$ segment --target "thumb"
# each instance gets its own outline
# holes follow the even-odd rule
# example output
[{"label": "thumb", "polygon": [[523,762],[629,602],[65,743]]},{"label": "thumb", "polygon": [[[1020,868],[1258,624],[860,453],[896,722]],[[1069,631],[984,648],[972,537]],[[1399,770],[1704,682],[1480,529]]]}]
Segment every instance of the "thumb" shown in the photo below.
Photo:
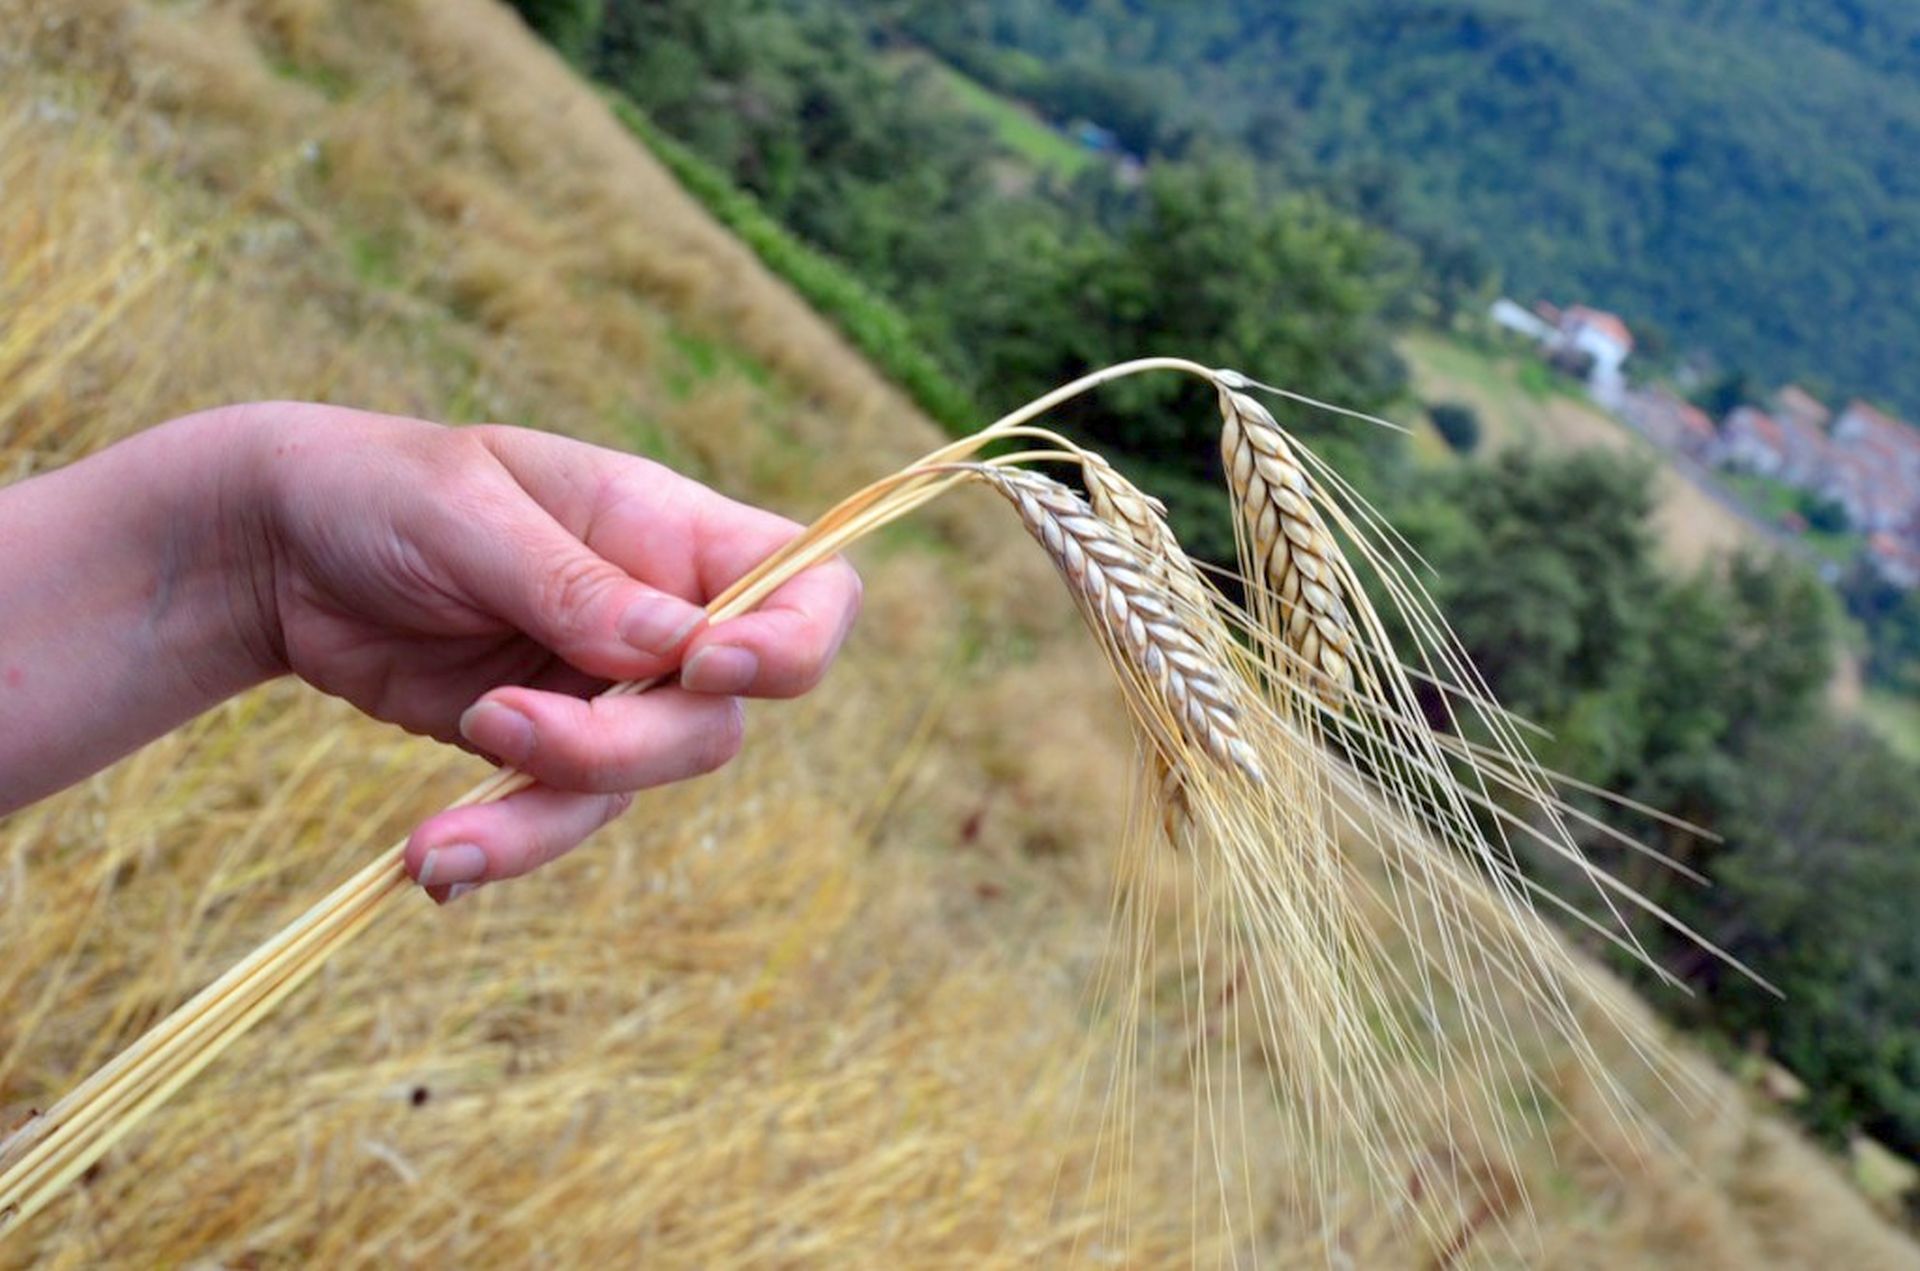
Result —
[{"label": "thumb", "polygon": [[474,601],[586,674],[603,679],[633,679],[659,674],[677,665],[681,651],[706,618],[703,607],[638,581],[587,547],[529,498],[509,506],[503,522],[478,535],[470,526],[454,537],[461,546],[452,565]]}]

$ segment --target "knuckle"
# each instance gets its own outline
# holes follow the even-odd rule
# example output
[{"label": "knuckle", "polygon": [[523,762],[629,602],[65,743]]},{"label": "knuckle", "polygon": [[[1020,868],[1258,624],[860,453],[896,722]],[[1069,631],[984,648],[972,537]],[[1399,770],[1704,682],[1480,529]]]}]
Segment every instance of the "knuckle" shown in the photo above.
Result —
[{"label": "knuckle", "polygon": [[422,437],[420,442],[435,463],[448,475],[469,480],[477,484],[499,472],[499,462],[489,444],[492,426],[479,426],[452,428],[441,427]]},{"label": "knuckle", "polygon": [[604,746],[576,745],[568,763],[567,786],[576,791],[587,793],[601,793],[619,789],[625,782],[624,765]]},{"label": "knuckle", "polygon": [[606,593],[609,581],[605,570],[592,558],[580,557],[560,563],[547,572],[542,583],[541,604],[550,624],[553,638],[564,645],[578,643],[588,636],[599,599]]}]

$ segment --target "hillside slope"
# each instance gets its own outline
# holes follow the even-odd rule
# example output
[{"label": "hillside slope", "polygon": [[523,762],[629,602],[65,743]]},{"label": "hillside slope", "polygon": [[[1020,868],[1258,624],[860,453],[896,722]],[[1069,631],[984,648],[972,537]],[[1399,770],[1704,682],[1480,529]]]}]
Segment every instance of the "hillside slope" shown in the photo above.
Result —
[{"label": "hillside slope", "polygon": [[[748,755],[729,773],[645,798],[633,816],[561,865],[438,913],[423,903],[361,941],[0,1253],[25,1265],[1056,1265],[1078,1254],[1143,1267],[1212,1258],[1217,1220],[1195,1188],[1190,1043],[1170,1015],[1134,1101],[1126,1203],[1109,1206],[1096,1093],[1084,1092],[1088,986],[1106,938],[1108,859],[1127,754],[1101,668],[1043,562],[999,508],[961,502],[864,553],[869,611],[828,692],[754,713]],[[658,455],[734,492],[803,516],[930,443],[936,432],[671,184],[586,87],[490,0],[206,4],[0,0],[0,25],[31,40],[0,55],[0,180],[11,214],[0,227],[0,468],[10,479],[68,460],[171,413],[244,397],[314,397],[447,419],[524,422]],[[0,1119],[43,1104],[473,776],[474,761],[375,727],[297,686],[278,684],[237,701],[64,796],[0,824]],[[1365,1198],[1316,1196],[1275,1135],[1246,1164],[1276,1264],[1422,1265],[1466,1249],[1551,1265],[1920,1265],[1818,1154],[1720,1078],[1690,1111],[1649,1092],[1678,1146],[1652,1150],[1623,1137],[1581,1071],[1562,1057],[1532,1080],[1562,1105],[1524,1156],[1461,1166],[1532,1183],[1533,1213],[1502,1226],[1464,1214],[1460,1250],[1426,1248]]]},{"label": "hillside slope", "polygon": [[1657,0],[1608,0],[1575,6],[1544,0],[1375,0],[1333,7],[1294,0],[1216,0],[1177,6],[1008,0],[961,6],[893,0],[917,33],[1012,91],[1093,108],[1098,87],[1133,114],[1160,106],[1159,134],[1173,138],[1194,123],[1241,138],[1257,153],[1349,172],[1359,197],[1378,212],[1477,240],[1522,296],[1593,302],[1657,324],[1774,384],[1804,376],[1920,412],[1920,376],[1907,353],[1920,335],[1909,296],[1920,271],[1920,138],[1920,6],[1908,0],[1870,6],[1789,0],[1678,5]]},{"label": "hillside slope", "polygon": [[[1492,355],[1443,338],[1423,335],[1405,338],[1400,347],[1411,369],[1414,391],[1426,402],[1456,402],[1471,406],[1486,430],[1481,445],[1487,453],[1513,446],[1534,446],[1551,453],[1596,449],[1631,455],[1654,467],[1656,513],[1654,522],[1667,562],[1686,570],[1747,550],[1770,550],[1775,545],[1727,505],[1718,501],[1673,468],[1668,458],[1627,427],[1572,391],[1554,384],[1536,394],[1521,385],[1519,368],[1529,364],[1526,359]],[[1443,451],[1445,444],[1424,426],[1428,453]]]}]

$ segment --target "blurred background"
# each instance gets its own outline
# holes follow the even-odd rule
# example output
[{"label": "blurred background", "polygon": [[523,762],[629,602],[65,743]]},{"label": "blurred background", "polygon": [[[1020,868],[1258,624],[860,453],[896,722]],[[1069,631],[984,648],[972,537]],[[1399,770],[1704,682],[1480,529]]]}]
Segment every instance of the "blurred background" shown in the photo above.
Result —
[{"label": "blurred background", "polygon": [[[1920,4],[1666,2],[1134,0],[0,0],[0,479],[22,479],[188,409],[269,396],[555,429],[653,457],[802,519],[859,484],[1093,366],[1155,352],[1185,355],[1403,425],[1405,432],[1295,406],[1280,419],[1378,506],[1433,568],[1424,581],[1503,703],[1545,728],[1544,763],[1705,827],[1693,836],[1595,801],[1586,809],[1712,877],[1707,888],[1592,839],[1597,859],[1784,989],[1778,999],[1680,942],[1642,934],[1691,995],[1592,949],[1671,1031],[1713,1096],[1646,1095],[1669,1141],[1623,1135],[1571,1056],[1547,1054],[1525,1078],[1550,1094],[1524,1149],[1411,1163],[1404,1198],[1332,1194],[1274,1143],[1242,1164],[1262,1230],[1228,1232],[1194,1177],[1193,1045],[1176,1003],[1144,1049],[1116,1174],[1095,1001],[1129,748],[1101,666],[1043,560],[1000,509],[969,498],[887,533],[863,552],[869,612],[828,692],[753,713],[748,756],[730,772],[651,796],[597,844],[533,879],[377,929],[0,1252],[26,1265],[1170,1264],[1263,1252],[1277,1265],[1920,1266],[1920,451],[1920,47]],[[474,761],[385,731],[284,683],[245,696],[63,797],[0,821],[0,1130],[45,1104],[478,774]],[[1143,379],[1072,408],[1066,423],[1168,503],[1191,550],[1225,563],[1234,551],[1210,402],[1190,389]]]}]

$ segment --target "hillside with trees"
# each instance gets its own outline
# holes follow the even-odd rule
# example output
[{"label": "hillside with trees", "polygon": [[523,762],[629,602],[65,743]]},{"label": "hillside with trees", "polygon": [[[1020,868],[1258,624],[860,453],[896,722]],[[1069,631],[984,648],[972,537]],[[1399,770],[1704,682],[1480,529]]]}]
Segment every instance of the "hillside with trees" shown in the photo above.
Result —
[{"label": "hillside with trees", "polygon": [[961,4],[897,0],[875,7],[975,75],[1066,120],[1081,115],[1114,127],[1139,154],[1177,154],[1230,138],[1274,166],[1338,174],[1356,208],[1417,235],[1460,238],[1498,263],[1511,289],[1524,297],[1581,298],[1666,329],[1675,342],[1778,383],[1802,378],[1920,412],[1920,312],[1912,303],[1920,256],[1920,4],[1643,0],[1567,5],[1545,0],[1372,0],[1333,6],[1297,0],[1212,0],[1171,6],[1120,0],[974,0]]},{"label": "hillside with trees", "polygon": [[[583,65],[804,241],[832,257],[903,314],[910,338],[957,383],[977,414],[1007,410],[1091,366],[1171,347],[1219,365],[1254,365],[1305,394],[1379,411],[1400,394],[1406,377],[1392,346],[1396,304],[1420,266],[1414,248],[1341,209],[1312,185],[1277,190],[1248,155],[1230,150],[1157,163],[1137,187],[1123,187],[1104,166],[1070,180],[1008,179],[1007,166],[1020,160],[978,115],[957,107],[925,67],[900,69],[887,30],[829,0],[669,0],[561,9],[587,18],[543,19]],[[1096,414],[1080,411],[1077,422],[1106,447],[1132,457],[1191,493],[1176,510],[1184,535],[1217,560],[1233,551],[1211,469],[1215,444],[1205,433],[1206,400],[1191,389],[1125,386]],[[1327,444],[1384,461],[1383,436],[1319,429]],[[921,402],[956,426],[968,424],[939,402]]]}]

